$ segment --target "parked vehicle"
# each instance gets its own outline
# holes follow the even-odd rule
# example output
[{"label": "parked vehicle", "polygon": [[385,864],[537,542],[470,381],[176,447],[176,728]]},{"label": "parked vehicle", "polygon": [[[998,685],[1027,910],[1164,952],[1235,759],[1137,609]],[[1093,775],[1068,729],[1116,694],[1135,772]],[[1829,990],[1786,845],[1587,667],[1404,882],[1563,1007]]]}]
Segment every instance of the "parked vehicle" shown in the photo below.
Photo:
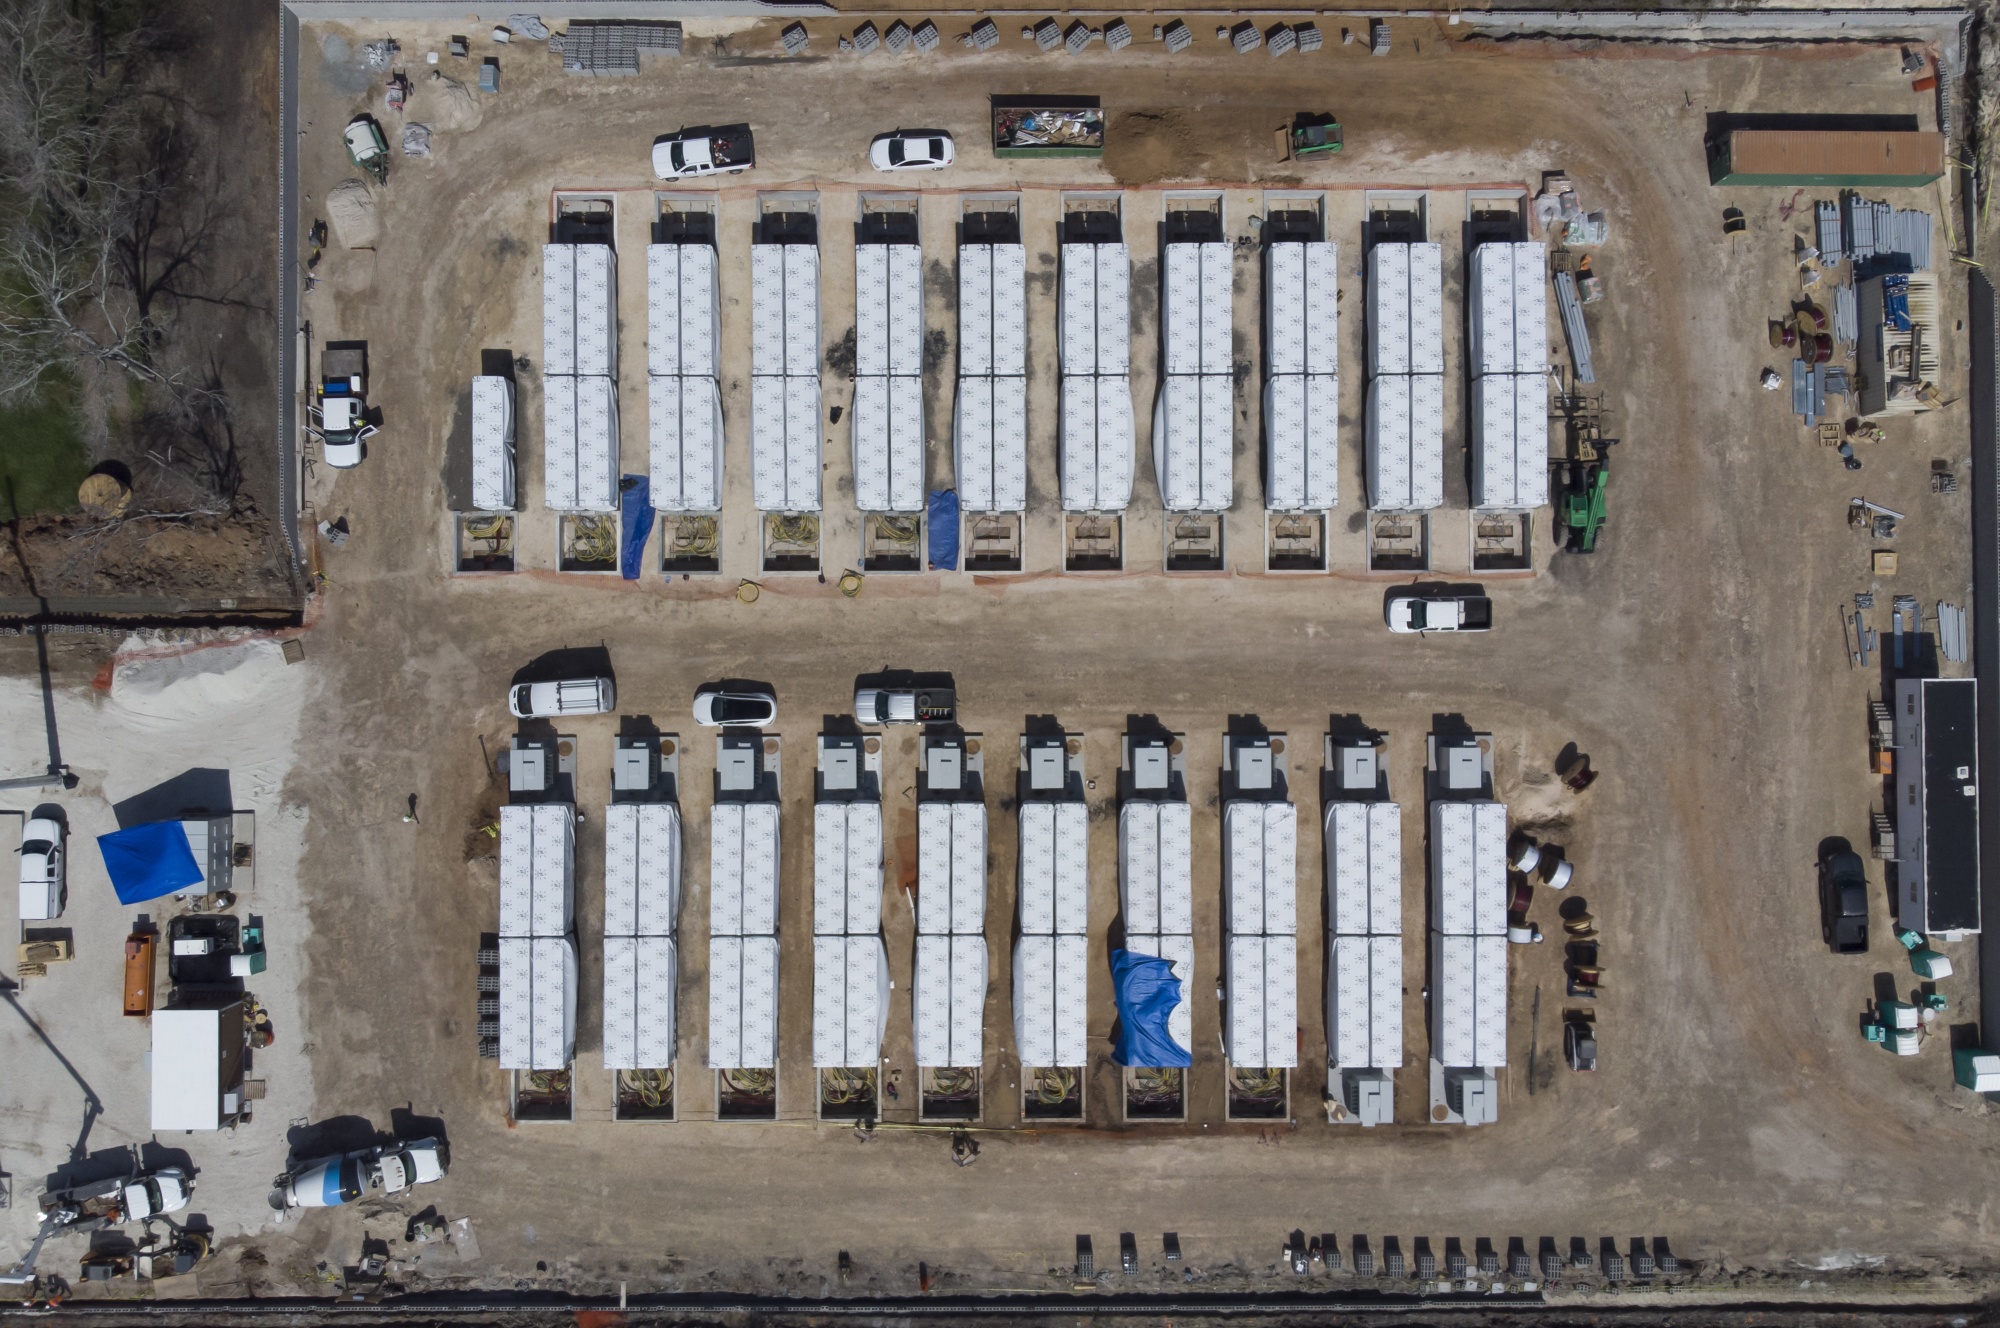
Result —
[{"label": "parked vehicle", "polygon": [[66,905],[66,829],[60,821],[50,818],[33,818],[25,821],[19,853],[20,861],[19,917],[24,921],[45,921],[60,917]]},{"label": "parked vehicle", "polygon": [[105,1180],[43,1194],[40,1199],[41,1221],[55,1229],[86,1224],[97,1227],[145,1220],[184,1209],[190,1201],[195,1182],[182,1167],[166,1167],[148,1171],[137,1171],[125,1178]]},{"label": "parked vehicle", "polygon": [[1391,598],[1384,615],[1390,632],[1401,634],[1416,634],[1432,632],[1480,632],[1490,630],[1492,622],[1491,599],[1483,595],[1419,586],[1409,593]]},{"label": "parked vehicle", "polygon": [[1290,151],[1293,158],[1301,158],[1314,155],[1341,153],[1343,146],[1342,126],[1331,113],[1302,113],[1295,116],[1290,133]]},{"label": "parked vehicle", "polygon": [[718,687],[703,687],[694,697],[693,716],[698,724],[706,727],[737,726],[766,727],[775,722],[776,714],[775,696],[766,691],[731,691]]},{"label": "parked vehicle", "polygon": [[1823,939],[1836,954],[1866,953],[1869,944],[1867,882],[1864,863],[1858,854],[1847,850],[1830,850],[1822,853],[1819,862],[1819,878]]},{"label": "parked vehicle", "polygon": [[956,158],[953,138],[942,130],[898,130],[880,135],[873,140],[870,149],[870,164],[878,171],[919,170],[937,170],[951,166]]},{"label": "parked vehicle", "polygon": [[343,139],[353,163],[373,176],[378,183],[386,183],[389,156],[386,139],[379,125],[371,116],[364,114],[356,117],[347,125],[343,133]]},{"label": "parked vehicle", "polygon": [[1564,1034],[1564,1051],[1566,1063],[1572,1071],[1583,1073],[1595,1072],[1598,1064],[1597,1044],[1593,1025],[1582,1020],[1573,1019],[1566,1022]]},{"label": "parked vehicle", "polygon": [[955,692],[949,688],[872,688],[857,688],[854,699],[853,713],[860,723],[870,725],[949,723],[955,718]]},{"label": "parked vehicle", "polygon": [[518,718],[538,718],[577,714],[607,713],[615,706],[615,684],[611,678],[596,677],[520,684],[511,689],[509,696],[509,713]]},{"label": "parked vehicle", "polygon": [[317,414],[324,459],[334,468],[351,468],[360,464],[364,454],[363,443],[378,430],[367,422],[366,389],[367,385],[366,344],[362,342],[329,343],[322,351],[322,373]]},{"label": "parked vehicle", "polygon": [[373,1189],[392,1194],[441,1179],[448,1173],[449,1153],[445,1142],[434,1137],[353,1151],[308,1162],[277,1177],[270,1200],[273,1208],[307,1208],[340,1206],[354,1201]]},{"label": "parked vehicle", "polygon": [[715,127],[705,126],[684,129],[656,140],[652,149],[653,174],[662,179],[675,179],[720,173],[738,174],[750,169],[755,163],[753,134],[748,123]]}]

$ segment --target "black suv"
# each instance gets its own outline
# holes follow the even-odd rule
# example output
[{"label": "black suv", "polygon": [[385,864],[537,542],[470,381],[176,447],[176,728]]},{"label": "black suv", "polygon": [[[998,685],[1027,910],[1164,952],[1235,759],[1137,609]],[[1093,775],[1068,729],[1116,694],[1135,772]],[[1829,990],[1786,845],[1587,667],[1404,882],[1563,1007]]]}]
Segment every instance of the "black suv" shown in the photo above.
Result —
[{"label": "black suv", "polygon": [[1849,850],[1822,851],[1819,863],[1819,876],[1823,937],[1834,952],[1843,954],[1866,953],[1869,944],[1867,882],[1864,864],[1859,855]]}]

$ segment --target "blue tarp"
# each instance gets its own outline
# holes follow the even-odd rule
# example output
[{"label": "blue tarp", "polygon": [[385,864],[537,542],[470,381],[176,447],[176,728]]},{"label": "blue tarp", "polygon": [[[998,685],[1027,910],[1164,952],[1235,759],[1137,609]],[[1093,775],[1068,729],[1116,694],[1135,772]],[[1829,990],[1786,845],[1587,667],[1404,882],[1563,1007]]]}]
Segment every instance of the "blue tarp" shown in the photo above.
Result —
[{"label": "blue tarp", "polygon": [[200,884],[205,878],[193,855],[184,829],[177,820],[138,825],[97,837],[98,846],[120,903],[128,905],[164,896]]},{"label": "blue tarp", "polygon": [[954,489],[931,492],[929,500],[929,565],[932,570],[957,570],[959,558],[960,516],[959,498]]},{"label": "blue tarp", "polygon": [[1118,949],[1111,956],[1114,985],[1114,996],[1119,1019],[1119,1035],[1113,1050],[1113,1060],[1120,1065],[1154,1067],[1190,1067],[1191,1054],[1176,1043],[1169,1031],[1169,1016],[1182,1000],[1181,982],[1173,976],[1169,960]]},{"label": "blue tarp", "polygon": [[620,484],[621,538],[620,572],[624,580],[639,580],[641,573],[644,551],[655,521],[655,509],[650,500],[649,478],[644,475],[624,475]]}]

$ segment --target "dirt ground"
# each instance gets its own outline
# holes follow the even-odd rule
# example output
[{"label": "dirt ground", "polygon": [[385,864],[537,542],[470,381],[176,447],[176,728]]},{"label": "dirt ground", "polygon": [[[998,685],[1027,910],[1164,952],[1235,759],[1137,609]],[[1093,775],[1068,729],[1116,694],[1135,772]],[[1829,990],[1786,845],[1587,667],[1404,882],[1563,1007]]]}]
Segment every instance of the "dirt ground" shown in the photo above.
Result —
[{"label": "dirt ground", "polygon": [[[1066,1289],[1075,1235],[1138,1233],[1145,1287],[1195,1271],[1206,1285],[1280,1288],[1277,1252],[1290,1229],[1428,1237],[1667,1236],[1715,1295],[1967,1297],[1995,1273],[1988,1197],[2000,1175],[1987,1103],[1953,1088],[1943,1036],[1906,1061],[1863,1042],[1856,1026],[1879,981],[1907,987],[1879,887],[1871,957],[1834,958],[1819,940],[1812,857],[1825,835],[1867,842],[1866,706],[1883,679],[1850,666],[1837,612],[1856,590],[1966,603],[1971,568],[1965,408],[1895,423],[1852,476],[1755,379],[1770,358],[1764,324],[1797,294],[1791,190],[1711,190],[1700,147],[1707,114],[1817,107],[1930,115],[1884,48],[1718,53],[1423,42],[1381,61],[1347,48],[1246,66],[1205,41],[1178,62],[1143,47],[1072,73],[1022,55],[773,63],[774,24],[630,80],[564,79],[544,51],[504,51],[505,90],[424,162],[395,162],[375,250],[331,253],[309,307],[316,338],[367,336],[387,426],[363,468],[311,481],[321,513],[353,524],[307,650],[314,686],[283,802],[309,810],[298,884],[310,921],[303,1009],[317,1120],[409,1110],[447,1122],[453,1174],[419,1201],[474,1221],[482,1258],[409,1280],[582,1291],[731,1289],[819,1293],[846,1249],[863,1288],[978,1291]],[[1165,576],[1142,554],[1118,577],[873,576],[855,600],[810,577],[769,577],[754,605],[734,593],[754,567],[747,498],[747,385],[729,372],[725,575],[705,581],[447,574],[444,440],[482,346],[536,352],[536,253],[555,188],[612,189],[644,201],[646,145],[659,131],[746,116],[759,121],[759,171],[722,192],[725,368],[747,358],[743,234],[758,189],[819,189],[828,346],[851,321],[852,269],[840,245],[868,136],[897,122],[952,129],[965,163],[926,185],[927,258],[949,260],[935,217],[959,190],[1123,187],[1136,261],[1166,186],[1222,188],[1235,234],[1265,187],[1326,189],[1345,252],[1343,467],[1334,576]],[[1117,914],[1111,777],[1127,716],[1153,714],[1187,736],[1197,836],[1193,1104],[1185,1127],[1120,1125],[1111,1098],[1109,983],[1093,972],[1088,1127],[1020,1129],[1009,1026],[1015,828],[1003,768],[990,767],[988,1106],[977,1164],[954,1168],[943,1132],[816,1123],[809,1056],[811,748],[820,718],[846,711],[854,675],[887,665],[954,672],[965,726],[1005,753],[1029,716],[1053,715],[1084,739],[1093,813],[1093,953]],[[1299,854],[1302,1063],[1284,1124],[1230,1125],[1221,1118],[1217,769],[1229,718],[1252,714],[1288,738],[1292,798],[1315,819],[1319,737],[1343,713],[1389,733],[1391,790],[1404,806],[1406,933],[1424,927],[1422,752],[1435,715],[1459,715],[1494,738],[1499,797],[1566,843],[1608,956],[1596,1076],[1559,1069],[1560,946],[1511,950],[1509,1054],[1498,1125],[1476,1130],[1424,1125],[1422,951],[1406,943],[1406,1057],[1392,1129],[1330,1127],[1313,1091],[1324,1060],[1321,853],[1305,819]],[[1467,188],[1531,184],[1559,168],[1611,219],[1593,345],[1619,445],[1605,549],[1493,585],[1498,629],[1482,639],[1392,639],[1379,621],[1385,583],[1360,575],[1358,191],[1431,188],[1435,235],[1453,248]],[[503,1075],[474,1055],[474,948],[496,917],[491,863],[467,860],[468,833],[496,796],[484,753],[506,743],[505,683],[535,654],[602,643],[616,664],[621,706],[682,734],[689,891],[680,947],[681,1121],[615,1124],[597,1047],[602,808],[616,715],[563,724],[579,741],[579,1120],[543,1126],[508,1119]],[[706,808],[713,747],[684,716],[695,686],[728,675],[775,684],[785,749],[780,1122],[719,1124],[704,1097]],[[380,1204],[241,1234],[200,1281],[214,1295],[296,1291],[402,1220]],[[1089,86],[1114,112],[1106,161],[993,163],[979,147],[987,93]],[[346,174],[338,128],[381,99],[355,63],[363,33],[313,28],[304,35],[306,207]],[[626,470],[644,469],[640,234],[621,218]],[[1272,126],[1332,101],[1350,148],[1302,170],[1273,161]],[[891,894],[888,1066],[911,1084],[908,913]],[[1844,508],[1857,493],[1904,511],[1899,575],[1877,582]],[[915,742],[895,732],[885,748],[890,883],[905,875]],[[1038,378],[1029,547],[1052,548],[1054,455],[1047,375]],[[1240,430],[1233,536],[1254,549],[1259,494],[1253,436]],[[829,572],[852,520],[843,430],[828,451]],[[1952,945],[1949,1025],[1974,1019],[1977,971],[1973,944]],[[1585,795],[1566,793],[1551,765],[1574,741],[1604,774]],[[1142,423],[1134,549],[1159,529]],[[948,465],[948,399],[932,386],[932,480]],[[521,473],[539,491],[538,405],[525,397]],[[1048,364],[1053,297],[1030,297],[1031,353]],[[396,31],[414,72],[445,32]],[[1962,477],[1958,495],[1930,493],[1934,457]],[[1962,334],[1963,282],[1949,274],[1949,336]],[[1159,1232],[1178,1231],[1188,1264],[1161,1262]],[[1751,223],[1733,243],[1719,227],[1732,203]],[[1532,916],[1554,934],[1556,899],[1542,892]],[[1438,525],[1463,531],[1462,487]],[[884,1125],[915,1123],[907,1092]],[[1955,341],[1945,391],[1964,392]],[[1936,210],[1931,190],[1890,196]]]}]

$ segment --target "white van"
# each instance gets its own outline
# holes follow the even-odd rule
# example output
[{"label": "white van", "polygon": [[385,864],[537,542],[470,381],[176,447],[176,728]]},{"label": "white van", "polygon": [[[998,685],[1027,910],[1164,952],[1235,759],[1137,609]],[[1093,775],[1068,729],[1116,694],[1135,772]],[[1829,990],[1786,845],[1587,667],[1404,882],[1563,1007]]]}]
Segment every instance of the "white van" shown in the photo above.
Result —
[{"label": "white van", "polygon": [[513,382],[506,377],[483,375],[472,378],[471,433],[473,506],[479,511],[512,511],[515,507],[515,395]]},{"label": "white van", "polygon": [[509,692],[509,713],[518,718],[537,718],[567,715],[607,713],[615,706],[615,685],[610,678],[599,677],[519,684]]}]

